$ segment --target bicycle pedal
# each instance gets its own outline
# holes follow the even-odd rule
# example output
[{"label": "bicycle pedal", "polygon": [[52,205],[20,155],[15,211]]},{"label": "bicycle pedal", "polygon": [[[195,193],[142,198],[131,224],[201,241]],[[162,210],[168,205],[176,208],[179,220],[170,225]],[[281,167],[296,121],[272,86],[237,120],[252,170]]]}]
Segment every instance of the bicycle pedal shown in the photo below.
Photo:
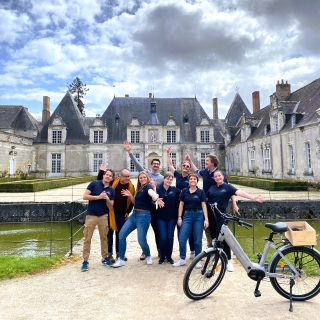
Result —
[{"label": "bicycle pedal", "polygon": [[261,294],[260,290],[256,290],[258,291],[254,291],[254,296],[256,297],[260,297],[261,295]]}]

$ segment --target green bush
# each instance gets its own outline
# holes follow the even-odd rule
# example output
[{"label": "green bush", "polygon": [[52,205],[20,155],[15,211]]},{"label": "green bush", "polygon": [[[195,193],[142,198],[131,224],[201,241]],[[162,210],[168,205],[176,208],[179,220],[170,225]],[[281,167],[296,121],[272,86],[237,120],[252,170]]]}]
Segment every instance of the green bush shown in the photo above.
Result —
[{"label": "green bush", "polygon": [[40,191],[57,188],[65,187],[91,181],[97,178],[94,176],[82,176],[84,177],[79,177],[57,178],[44,179],[28,180],[22,180],[18,181],[8,182],[1,183],[0,179],[0,192],[33,192]]},{"label": "green bush", "polygon": [[228,175],[228,179],[229,183],[232,183],[246,186],[256,188],[272,191],[308,191],[308,185],[307,181],[298,180],[290,179],[267,179],[250,177],[238,176]]}]

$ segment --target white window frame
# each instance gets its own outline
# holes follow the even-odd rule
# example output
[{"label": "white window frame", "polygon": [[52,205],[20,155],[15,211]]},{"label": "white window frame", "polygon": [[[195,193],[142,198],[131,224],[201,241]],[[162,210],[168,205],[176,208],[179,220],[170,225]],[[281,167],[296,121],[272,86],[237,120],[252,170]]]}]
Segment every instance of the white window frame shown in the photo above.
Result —
[{"label": "white window frame", "polygon": [[93,143],[96,144],[102,144],[103,142],[103,131],[101,130],[94,130],[93,134],[94,133]]},{"label": "white window frame", "polygon": [[296,115],[294,114],[292,114],[291,121],[291,128],[295,128],[294,127],[296,124]]},{"label": "white window frame", "polygon": [[263,153],[263,164],[264,170],[268,172],[271,171],[271,165],[270,152],[270,148],[264,148]]},{"label": "white window frame", "polygon": [[255,165],[255,150],[251,149],[249,152],[250,156],[250,169],[252,170]]},{"label": "white window frame", "polygon": [[289,145],[289,171],[292,173],[296,172],[295,171],[295,161],[294,152],[293,145]]},{"label": "white window frame", "polygon": [[307,169],[308,173],[311,173],[312,172],[311,155],[311,146],[309,141],[307,142],[306,143],[306,157]]},{"label": "white window frame", "polygon": [[200,143],[209,143],[210,141],[210,130],[206,129],[202,129],[201,131],[200,129]]},{"label": "white window frame", "polygon": [[200,171],[201,170],[205,169],[206,165],[205,167],[205,161],[207,157],[210,153],[203,152],[205,153],[200,153],[200,169],[201,167]]},{"label": "white window frame", "polygon": [[[130,158],[130,172],[136,172],[138,171],[134,164],[132,160]],[[133,153],[133,154],[139,163],[140,163],[140,154],[138,153]]]},{"label": "white window frame", "polygon": [[167,143],[176,143],[176,130],[167,130]]},{"label": "white window frame", "polygon": [[103,154],[101,153],[94,153],[93,156],[93,171],[94,173],[98,173],[100,165],[103,163]]},{"label": "white window frame", "polygon": [[52,130],[52,143],[55,144],[61,144],[62,142],[62,130]]},{"label": "white window frame", "polygon": [[61,173],[61,153],[52,153],[51,156],[51,172],[52,174],[56,174]]},{"label": "white window frame", "polygon": [[136,130],[132,130],[130,134],[131,141],[129,141],[133,144],[141,143],[140,142],[140,131]]}]

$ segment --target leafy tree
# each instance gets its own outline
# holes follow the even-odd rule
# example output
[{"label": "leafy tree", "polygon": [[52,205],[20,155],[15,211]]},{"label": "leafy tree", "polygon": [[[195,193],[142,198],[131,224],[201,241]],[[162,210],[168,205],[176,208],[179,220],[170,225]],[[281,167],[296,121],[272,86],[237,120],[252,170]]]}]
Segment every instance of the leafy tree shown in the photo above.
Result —
[{"label": "leafy tree", "polygon": [[69,92],[72,94],[74,94],[74,99],[77,104],[79,111],[80,109],[81,114],[83,114],[84,108],[84,104],[81,99],[85,96],[87,91],[90,89],[86,88],[86,84],[83,84],[79,77],[76,77],[71,84],[67,84]]}]

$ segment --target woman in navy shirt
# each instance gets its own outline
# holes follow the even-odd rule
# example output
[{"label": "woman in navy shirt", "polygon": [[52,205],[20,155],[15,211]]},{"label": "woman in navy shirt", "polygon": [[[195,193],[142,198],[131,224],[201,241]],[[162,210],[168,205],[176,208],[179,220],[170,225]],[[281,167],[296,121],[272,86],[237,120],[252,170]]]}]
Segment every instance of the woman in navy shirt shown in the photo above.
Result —
[{"label": "woman in navy shirt", "polygon": [[[214,172],[214,179],[217,185],[212,185],[208,190],[206,194],[208,204],[217,203],[217,207],[221,212],[225,213],[228,206],[229,201],[232,196],[235,195],[250,199],[259,202],[264,202],[265,200],[261,195],[255,196],[250,195],[247,193],[234,187],[230,184],[224,182],[224,175],[222,171],[218,170]],[[231,257],[231,252],[230,248],[224,240],[224,250],[227,255],[228,259],[227,270],[231,272],[233,271],[233,267]],[[218,230],[210,230],[211,235],[218,234],[223,223],[223,220],[221,216],[218,212],[215,212],[215,216],[217,221],[217,226]],[[211,212],[208,212],[209,215],[213,214],[212,210]]]},{"label": "woman in navy shirt", "polygon": [[[186,243],[192,230],[193,231],[195,250],[195,255],[201,254],[202,248],[202,243],[203,229],[209,227],[206,204],[206,197],[204,191],[196,186],[200,178],[195,174],[189,174],[189,188],[183,189],[180,195],[180,201],[178,215],[178,224],[181,228],[179,238],[180,259],[172,265],[175,267],[181,266],[186,264]],[[196,266],[197,268],[201,268],[201,261]],[[182,213],[184,209],[184,214],[182,220]]]},{"label": "woman in navy shirt", "polygon": [[174,177],[170,174],[165,174],[164,177],[163,184],[156,189],[159,196],[165,204],[165,206],[155,211],[156,216],[156,220],[159,233],[159,237],[160,251],[161,255],[159,260],[159,264],[163,264],[166,258],[168,263],[174,264],[174,262],[171,256],[172,256],[174,238],[174,231],[177,223],[178,213],[179,197],[181,190],[175,187],[171,186]]},{"label": "woman in navy shirt", "polygon": [[[170,145],[167,149],[167,161],[169,170],[170,170],[176,179],[176,187],[181,190],[182,190],[189,187],[189,183],[188,179],[189,173],[191,166],[190,162],[186,160],[182,164],[181,168],[181,172],[177,171],[173,164],[170,154],[171,147]],[[194,243],[193,232],[191,231],[189,239],[188,239],[190,251],[190,259],[194,259],[195,255]],[[178,233],[178,238],[180,233],[180,228],[179,226],[177,227]]]},{"label": "woman in navy shirt", "polygon": [[138,174],[138,179],[135,196],[132,195],[129,190],[121,190],[123,196],[128,196],[134,205],[133,211],[121,229],[119,236],[119,257],[113,265],[114,268],[120,267],[125,265],[126,237],[133,231],[137,229],[138,242],[142,250],[146,255],[146,261],[148,265],[152,264],[152,260],[149,246],[147,242],[147,232],[151,221],[150,210],[153,199],[160,207],[164,207],[164,203],[155,192],[150,184],[150,179],[147,173],[143,171]]}]

